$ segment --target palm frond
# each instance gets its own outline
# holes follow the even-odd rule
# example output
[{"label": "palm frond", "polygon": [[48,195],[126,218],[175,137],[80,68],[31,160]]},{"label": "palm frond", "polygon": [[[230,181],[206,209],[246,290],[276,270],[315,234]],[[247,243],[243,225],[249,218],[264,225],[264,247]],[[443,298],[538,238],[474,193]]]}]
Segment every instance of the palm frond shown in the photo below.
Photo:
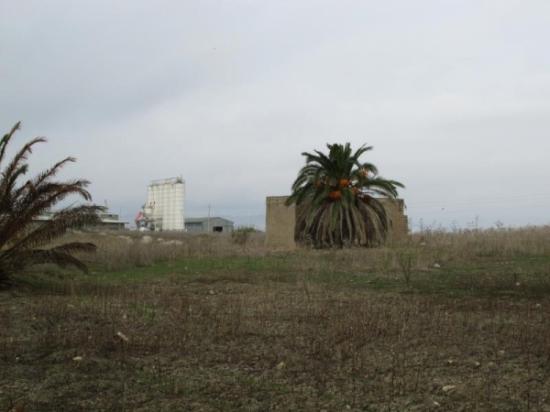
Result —
[{"label": "palm frond", "polygon": [[[0,283],[6,282],[11,274],[29,265],[41,263],[54,263],[60,265],[71,265],[86,271],[85,264],[71,254],[77,252],[92,252],[96,247],[89,243],[73,242],[50,248],[42,248],[71,229],[79,228],[96,223],[99,219],[98,212],[104,208],[93,205],[67,207],[53,214],[51,219],[38,225],[36,221],[40,215],[51,212],[52,208],[69,196],[75,195],[86,201],[91,201],[91,196],[87,188],[89,182],[83,179],[60,182],[51,180],[66,164],[76,161],[70,156],[56,163],[50,168],[23,183],[20,182],[29,169],[27,161],[35,145],[47,141],[40,137],[31,140],[21,147],[0,174]],[[5,159],[6,148],[21,125],[17,123],[0,141],[0,167]]]},{"label": "palm frond", "polygon": [[21,122],[17,122],[8,133],[5,134],[0,141],[0,165],[3,160],[5,153],[7,147],[9,143],[16,131],[20,129],[21,125]]},{"label": "palm frond", "polygon": [[393,199],[398,197],[398,188],[405,188],[399,181],[385,179],[378,175],[378,169],[373,163],[361,162],[361,156],[372,150],[372,146],[363,145],[353,152],[350,143],[343,144],[327,144],[328,154],[316,150],[312,153],[303,152],[306,163],[299,172],[292,186],[292,192],[286,201],[287,205],[297,204],[296,238],[302,241],[311,241],[316,247],[353,245],[372,246],[383,242],[390,227],[385,207],[375,196]]}]

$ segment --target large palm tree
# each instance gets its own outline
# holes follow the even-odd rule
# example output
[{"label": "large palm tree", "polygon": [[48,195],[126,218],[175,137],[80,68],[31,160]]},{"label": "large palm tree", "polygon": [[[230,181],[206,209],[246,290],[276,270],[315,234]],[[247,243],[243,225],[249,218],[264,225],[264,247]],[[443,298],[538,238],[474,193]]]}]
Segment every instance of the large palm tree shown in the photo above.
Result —
[{"label": "large palm tree", "polygon": [[68,229],[81,227],[98,222],[98,212],[102,207],[91,205],[67,206],[53,213],[50,219],[38,224],[37,218],[70,195],[77,195],[87,201],[91,201],[91,195],[86,189],[89,183],[85,180],[76,180],[61,182],[52,180],[59,170],[68,163],[76,161],[71,157],[67,157],[25,182],[24,177],[29,168],[27,160],[35,145],[45,142],[45,138],[36,138],[29,141],[18,150],[9,162],[6,158],[6,150],[14,134],[21,127],[18,122],[0,141],[0,285],[9,283],[11,275],[29,265],[47,263],[53,263],[61,266],[72,265],[84,271],[87,271],[86,265],[74,256],[73,252],[87,252],[95,250],[95,244],[83,242],[71,242],[45,248],[50,242],[64,234]]},{"label": "large palm tree", "polygon": [[380,177],[374,164],[361,162],[360,157],[366,152],[372,150],[371,146],[363,145],[353,153],[349,143],[344,144],[328,144],[328,155],[317,150],[312,153],[302,153],[306,158],[306,164],[300,171],[292,187],[292,193],[287,201],[287,205],[296,204],[297,209],[296,235],[299,240],[312,242],[316,247],[360,245],[358,246],[372,246],[380,243],[384,240],[391,225],[381,198],[396,199],[398,195],[397,188],[404,188],[401,183]]}]

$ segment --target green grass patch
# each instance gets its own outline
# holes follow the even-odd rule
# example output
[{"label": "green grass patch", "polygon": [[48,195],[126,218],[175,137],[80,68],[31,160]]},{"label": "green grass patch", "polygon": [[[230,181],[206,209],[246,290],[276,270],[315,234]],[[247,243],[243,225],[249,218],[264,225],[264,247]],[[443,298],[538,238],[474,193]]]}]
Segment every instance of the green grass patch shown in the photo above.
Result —
[{"label": "green grass patch", "polygon": [[71,287],[86,284],[104,287],[140,282],[154,282],[169,277],[185,283],[254,283],[264,281],[294,283],[305,281],[333,288],[367,289],[384,292],[440,294],[455,296],[468,295],[500,295],[535,297],[550,293],[550,256],[520,256],[508,258],[480,257],[467,261],[452,261],[442,262],[441,267],[414,268],[408,285],[398,267],[387,270],[371,268],[355,269],[338,256],[330,254],[307,256],[302,252],[281,255],[225,257],[196,257],[113,271],[102,270],[95,268],[87,275],[71,270],[40,268],[21,276],[20,280],[36,290],[70,291]]}]

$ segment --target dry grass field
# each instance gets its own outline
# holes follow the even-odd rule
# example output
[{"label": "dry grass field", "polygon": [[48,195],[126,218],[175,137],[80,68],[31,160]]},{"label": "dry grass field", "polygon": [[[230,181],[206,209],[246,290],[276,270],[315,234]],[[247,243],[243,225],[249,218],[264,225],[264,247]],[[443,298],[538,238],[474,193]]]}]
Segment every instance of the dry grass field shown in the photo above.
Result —
[{"label": "dry grass field", "polygon": [[264,249],[262,235],[254,234],[248,239],[207,236],[155,236],[145,244],[138,234],[76,234],[71,236],[91,238],[100,246],[97,255],[88,258],[92,270],[89,275],[44,266],[18,276],[18,287],[0,293],[0,411],[220,411],[231,410],[254,411],[550,411],[550,227],[449,233],[428,231],[414,235],[406,242],[368,251],[363,249],[275,253]]}]

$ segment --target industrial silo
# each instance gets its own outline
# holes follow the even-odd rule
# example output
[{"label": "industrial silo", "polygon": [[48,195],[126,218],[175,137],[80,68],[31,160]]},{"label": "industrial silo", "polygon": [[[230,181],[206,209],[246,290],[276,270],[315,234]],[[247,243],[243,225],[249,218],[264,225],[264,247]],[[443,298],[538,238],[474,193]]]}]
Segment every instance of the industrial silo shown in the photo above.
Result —
[{"label": "industrial silo", "polygon": [[150,228],[159,231],[184,231],[184,203],[185,181],[180,177],[175,178],[171,178],[152,181],[148,188],[147,202],[144,208],[144,214],[146,217]]}]

